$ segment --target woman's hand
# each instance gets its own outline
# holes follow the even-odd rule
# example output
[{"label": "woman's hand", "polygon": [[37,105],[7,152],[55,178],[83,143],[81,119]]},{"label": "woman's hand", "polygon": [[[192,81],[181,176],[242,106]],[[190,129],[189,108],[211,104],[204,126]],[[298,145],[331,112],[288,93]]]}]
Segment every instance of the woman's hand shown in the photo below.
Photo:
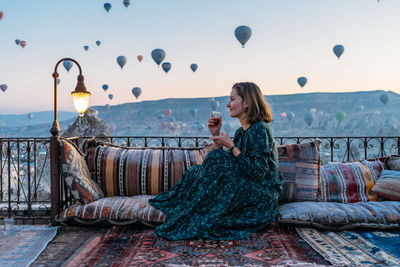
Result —
[{"label": "woman's hand", "polygon": [[217,136],[213,136],[209,138],[214,141],[216,143],[220,145],[225,146],[229,149],[234,145],[234,144],[231,138],[226,133],[222,132],[221,133],[221,134]]},{"label": "woman's hand", "polygon": [[212,136],[218,136],[220,133],[220,131],[222,124],[221,120],[217,125],[214,114],[212,114],[209,119],[208,122],[208,127]]}]

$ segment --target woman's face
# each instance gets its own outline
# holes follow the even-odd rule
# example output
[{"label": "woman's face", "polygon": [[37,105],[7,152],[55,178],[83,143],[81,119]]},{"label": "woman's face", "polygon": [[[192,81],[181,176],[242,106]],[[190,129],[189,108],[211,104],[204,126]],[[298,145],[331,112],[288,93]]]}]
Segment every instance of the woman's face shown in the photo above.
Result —
[{"label": "woman's face", "polygon": [[236,118],[240,118],[244,115],[246,114],[245,110],[247,107],[248,106],[244,103],[242,98],[237,94],[237,91],[234,87],[231,91],[230,98],[230,100],[226,106],[229,108],[230,112],[230,117]]}]

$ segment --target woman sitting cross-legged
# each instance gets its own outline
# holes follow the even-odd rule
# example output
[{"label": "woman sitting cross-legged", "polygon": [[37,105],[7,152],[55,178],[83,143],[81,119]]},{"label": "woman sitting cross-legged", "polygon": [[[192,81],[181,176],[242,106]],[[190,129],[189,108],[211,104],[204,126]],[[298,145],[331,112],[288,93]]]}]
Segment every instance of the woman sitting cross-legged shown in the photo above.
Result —
[{"label": "woman sitting cross-legged", "polygon": [[[230,102],[226,105],[230,112],[230,116],[236,118],[240,121],[241,127],[235,131],[233,140],[225,133],[220,132],[222,122],[216,120],[213,114],[208,121],[208,127],[212,135],[214,150],[208,153],[201,165],[195,165],[188,169],[176,185],[167,192],[162,192],[148,202],[165,213],[166,217],[164,223],[155,229],[154,235],[170,240],[207,238],[217,240],[234,240],[246,238],[252,233],[265,227],[274,222],[277,214],[282,177],[278,170],[278,158],[276,144],[269,124],[272,120],[270,107],[266,103],[259,87],[253,83],[245,82],[234,84],[230,94]],[[227,147],[228,152],[222,149],[223,146]]]}]

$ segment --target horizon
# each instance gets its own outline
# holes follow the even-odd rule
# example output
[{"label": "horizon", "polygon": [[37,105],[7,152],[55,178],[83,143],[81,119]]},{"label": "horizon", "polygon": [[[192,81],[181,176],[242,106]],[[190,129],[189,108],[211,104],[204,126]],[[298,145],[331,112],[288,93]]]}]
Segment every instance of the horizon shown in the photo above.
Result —
[{"label": "horizon", "polygon": [[[5,0],[0,3],[0,11],[5,13],[0,22],[2,37],[0,44],[0,84],[8,84],[6,93],[0,92],[0,114],[22,114],[53,110],[53,81],[51,75],[56,62],[63,57],[72,57],[80,63],[88,90],[92,93],[89,106],[115,105],[167,99],[209,98],[229,95],[230,88],[237,81],[252,81],[259,85],[264,95],[284,95],[318,93],[339,93],[383,90],[400,93],[397,78],[400,59],[400,36],[391,33],[400,31],[400,19],[396,11],[400,9],[400,1],[392,0],[325,0],[273,1],[257,0],[241,1],[237,0],[201,1],[182,2],[177,0],[163,1],[159,0],[135,1],[126,9],[122,4],[122,0],[112,0],[93,3],[80,1],[43,0],[39,6],[33,1],[20,2]],[[75,87],[77,71],[76,65],[68,73],[61,64],[58,69],[61,81],[58,90],[58,106],[60,111],[75,111],[69,93]],[[172,70],[166,74],[149,56],[154,48],[163,48],[166,52],[165,61],[172,63]],[[238,25],[248,25],[252,30],[252,35],[243,49],[233,33]],[[331,50],[335,44],[341,44],[346,48],[339,60]],[[129,60],[122,70],[116,63],[116,56],[125,55]],[[131,92],[132,87],[141,87],[142,93],[137,101]],[[298,86],[297,77],[307,77],[308,83],[303,87]],[[26,48],[22,48],[13,42],[18,38],[27,42]],[[102,5],[106,2],[113,4],[108,14]],[[199,64],[197,71],[193,72],[188,68],[191,63]],[[103,84],[109,84],[106,94],[101,88]],[[136,57],[143,54],[143,61],[139,63]],[[112,100],[107,99],[109,93],[115,94]],[[89,45],[88,52],[83,49],[83,45]],[[96,40],[102,41],[100,47],[95,44]]]},{"label": "horizon", "polygon": [[[375,90],[370,91],[360,91],[338,92],[313,92],[301,93],[273,95],[268,95],[264,94],[264,97],[268,97],[271,96],[275,97],[284,96],[307,95],[312,94],[342,94],[363,93],[367,93],[382,92],[395,94],[400,95],[399,93],[393,91]],[[202,97],[188,97],[184,98],[180,97],[173,97],[158,99],[154,99],[132,102],[128,102],[120,103],[113,105],[108,106],[116,106],[133,104],[137,104],[149,102],[153,102],[167,100],[178,100],[183,99],[181,100],[190,99],[203,99],[220,98],[229,97],[229,95],[222,95],[224,96]],[[53,108],[48,110],[43,110],[31,112],[11,113],[0,113],[0,115],[4,116],[11,115],[26,115],[31,113],[33,114],[37,113],[54,112]],[[62,112],[77,113],[75,110],[58,110],[58,113]],[[105,105],[92,105],[89,108],[101,107]],[[219,103],[222,105],[223,103]]]}]

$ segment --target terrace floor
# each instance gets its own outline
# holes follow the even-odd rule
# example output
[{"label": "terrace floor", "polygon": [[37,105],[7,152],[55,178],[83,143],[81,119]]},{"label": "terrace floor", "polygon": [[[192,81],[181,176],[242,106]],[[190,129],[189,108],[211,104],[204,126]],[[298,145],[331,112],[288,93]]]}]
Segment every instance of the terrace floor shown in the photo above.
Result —
[{"label": "terrace floor", "polygon": [[294,228],[272,226],[252,235],[250,239],[231,241],[194,240],[169,241],[153,236],[153,229],[146,226],[130,225],[131,226],[95,227],[85,227],[63,226],[59,229],[57,235],[31,266],[273,266],[324,266],[330,264],[324,258],[301,238]]}]

